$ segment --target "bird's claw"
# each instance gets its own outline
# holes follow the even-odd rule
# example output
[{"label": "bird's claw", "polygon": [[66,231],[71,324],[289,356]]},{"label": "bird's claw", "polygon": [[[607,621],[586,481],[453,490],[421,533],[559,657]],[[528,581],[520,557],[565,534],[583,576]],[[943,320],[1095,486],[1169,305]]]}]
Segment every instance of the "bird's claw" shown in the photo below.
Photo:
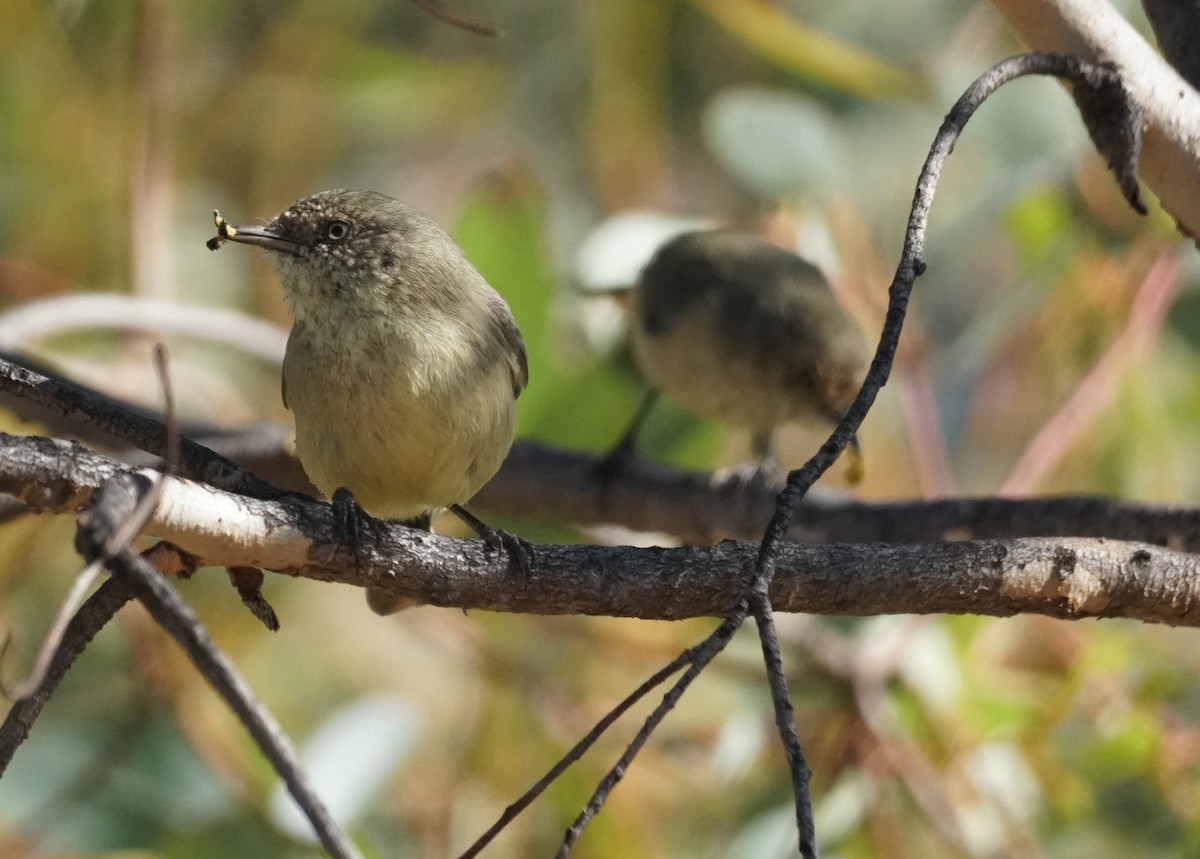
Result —
[{"label": "bird's claw", "polygon": [[364,546],[370,540],[377,538],[380,523],[360,507],[349,490],[343,487],[336,490],[330,500],[333,511],[333,528],[335,540],[341,545],[349,548],[354,554],[356,563]]},{"label": "bird's claw", "polygon": [[534,549],[530,542],[510,532],[489,527],[479,535],[489,551],[507,553],[510,566],[522,577],[523,581],[528,582],[531,575]]},{"label": "bird's claw", "polygon": [[719,476],[721,485],[729,488],[736,494],[747,493],[760,487],[769,489],[779,487],[786,481],[787,472],[776,460],[772,458],[754,462],[748,462],[725,470]]},{"label": "bird's claw", "polygon": [[510,567],[515,569],[527,584],[530,578],[534,553],[532,544],[522,538],[501,529],[493,528],[472,514],[461,505],[455,504],[448,509],[475,531],[484,543],[488,550],[498,552],[503,551],[508,557]]}]

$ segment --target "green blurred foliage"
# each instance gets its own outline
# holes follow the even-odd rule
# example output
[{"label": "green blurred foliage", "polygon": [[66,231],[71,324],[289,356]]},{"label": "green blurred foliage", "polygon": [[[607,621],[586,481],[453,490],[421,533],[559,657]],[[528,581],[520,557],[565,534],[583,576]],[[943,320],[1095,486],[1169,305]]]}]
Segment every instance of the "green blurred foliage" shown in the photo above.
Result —
[{"label": "green blurred foliage", "polygon": [[[513,307],[528,344],[532,382],[519,403],[520,436],[600,451],[619,437],[643,390],[624,358],[589,335],[598,301],[579,299],[574,258],[582,239],[608,215],[636,208],[739,222],[797,242],[829,271],[846,306],[870,331],[877,327],[919,166],[944,112],[971,78],[1018,47],[991,8],[958,0],[897,4],[685,0],[446,5],[502,28],[498,40],[463,33],[405,3],[7,1],[0,39],[0,304],[85,292],[122,292],[239,308],[287,324],[279,287],[259,257],[205,251],[214,206],[235,221],[267,217],[298,197],[326,187],[365,185],[405,198],[443,221]],[[1130,625],[966,618],[781,619],[801,733],[810,758],[825,856],[1194,856],[1200,849],[1200,660],[1189,633]],[[924,363],[902,363],[897,379],[925,373],[947,454],[948,491],[993,493],[1033,438],[1121,332],[1156,258],[1181,264],[1179,300],[1144,352],[1122,365],[1094,416],[1036,489],[1194,502],[1200,483],[1197,263],[1161,212],[1141,221],[1125,210],[1060,86],[1023,80],[989,101],[958,145],[940,188],[906,342]],[[285,626],[270,636],[245,613],[217,570],[179,586],[299,745],[361,698],[396,695],[419,715],[384,787],[354,810],[350,828],[368,856],[455,856],[628,690],[712,626],[603,619],[511,617],[424,609],[376,620],[353,589],[273,578],[266,589]],[[168,641],[135,609],[126,609],[73,670],[0,784],[0,854],[307,857],[316,851],[286,834],[268,810],[275,779],[241,729]],[[576,856],[792,856],[791,799],[753,635],[746,631],[690,691],[587,830]],[[0,624],[15,635],[1,670],[9,679],[26,668],[76,565],[69,521],[42,520],[0,528]],[[220,423],[283,417],[276,368],[197,338],[168,337],[182,412]],[[642,706],[510,827],[487,856],[548,855],[649,704]],[[129,399],[156,402],[147,338],[75,329],[29,345],[41,357]],[[867,498],[912,497],[939,485],[921,466],[899,385],[889,386],[863,430]],[[654,414],[642,443],[647,456],[697,468],[738,463],[747,441],[666,404]],[[561,523],[506,523],[535,539],[596,540]],[[796,464],[821,440],[818,432],[793,431],[784,438],[783,459]],[[887,671],[839,671],[820,640]]]}]

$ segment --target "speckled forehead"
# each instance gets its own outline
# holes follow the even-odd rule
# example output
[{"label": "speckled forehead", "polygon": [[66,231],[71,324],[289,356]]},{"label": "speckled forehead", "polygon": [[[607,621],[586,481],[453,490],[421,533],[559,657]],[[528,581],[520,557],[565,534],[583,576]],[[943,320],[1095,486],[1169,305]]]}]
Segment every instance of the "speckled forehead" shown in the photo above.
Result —
[{"label": "speckled forehead", "polygon": [[330,204],[328,201],[316,198],[306,198],[296,202],[277,216],[278,220],[286,223],[311,222],[333,217],[345,217],[345,212],[341,207]]}]

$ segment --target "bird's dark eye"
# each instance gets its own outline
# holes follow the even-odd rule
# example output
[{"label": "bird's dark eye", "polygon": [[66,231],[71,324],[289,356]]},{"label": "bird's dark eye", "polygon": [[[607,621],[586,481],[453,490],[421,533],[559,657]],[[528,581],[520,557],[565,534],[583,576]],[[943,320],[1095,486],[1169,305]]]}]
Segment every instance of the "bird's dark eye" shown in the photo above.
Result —
[{"label": "bird's dark eye", "polygon": [[344,221],[337,220],[329,223],[325,230],[326,237],[332,241],[339,241],[347,237],[350,231],[350,225]]}]

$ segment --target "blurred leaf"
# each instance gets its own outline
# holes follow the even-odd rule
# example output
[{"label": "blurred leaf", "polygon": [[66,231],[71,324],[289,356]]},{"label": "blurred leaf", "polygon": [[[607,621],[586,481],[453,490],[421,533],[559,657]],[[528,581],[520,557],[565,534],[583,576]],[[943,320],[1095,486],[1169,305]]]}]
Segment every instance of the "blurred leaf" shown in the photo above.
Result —
[{"label": "blurred leaf", "polygon": [[558,399],[566,375],[556,359],[551,311],[555,296],[555,288],[544,251],[544,215],[541,197],[526,177],[493,176],[478,186],[465,203],[454,233],[468,258],[511,307],[525,342],[529,368],[529,385],[518,400],[518,436],[525,436],[541,425],[553,425],[555,416],[546,413]]},{"label": "blurred leaf", "polygon": [[681,233],[716,226],[713,222],[702,218],[673,216],[669,214],[651,211],[630,210],[615,214],[592,229],[581,243],[574,258],[574,271],[584,289],[598,291],[630,288],[635,284],[642,269],[661,245]]},{"label": "blurred leaf", "polygon": [[[796,827],[794,807],[790,803],[767,811],[749,821],[737,834],[723,855],[724,859],[789,859],[795,855],[795,831]],[[835,817],[843,813],[844,809],[831,810]]]},{"label": "blurred leaf", "polygon": [[1008,207],[1004,220],[1010,235],[1014,238],[1023,263],[1029,268],[1063,270],[1071,259],[1071,252],[1078,239],[1073,214],[1063,196],[1057,189],[1043,186],[1032,188]]},{"label": "blurred leaf", "polygon": [[173,828],[199,827],[229,813],[232,807],[229,796],[181,737],[165,712],[147,718],[108,724],[90,717],[41,723],[0,781],[0,806],[48,847],[55,849],[108,849],[150,843]]},{"label": "blurred leaf", "polygon": [[882,99],[895,96],[916,97],[923,95],[925,87],[920,76],[915,73],[897,68],[862,49],[824,34],[806,25],[780,7],[755,0],[691,0],[694,4],[729,32],[768,59],[791,71],[820,84],[863,97]]},{"label": "blurred leaf", "polygon": [[[407,700],[396,696],[363,697],[336,711],[307,738],[299,750],[300,763],[315,791],[325,804],[332,818],[344,827],[359,819],[392,775],[396,767],[409,753],[423,733],[423,718]],[[272,791],[269,802],[269,814],[275,825],[298,840],[316,841],[311,826],[282,783],[278,782]]]},{"label": "blurred leaf", "polygon": [[1173,331],[1182,337],[1195,353],[1200,353],[1200,289],[1193,288],[1182,291],[1169,312],[1168,323]]},{"label": "blurred leaf", "polygon": [[729,172],[762,199],[821,196],[846,169],[843,156],[845,145],[838,134],[833,116],[816,102],[786,92],[756,88],[737,88],[724,91],[709,105],[704,117],[705,141]]}]

